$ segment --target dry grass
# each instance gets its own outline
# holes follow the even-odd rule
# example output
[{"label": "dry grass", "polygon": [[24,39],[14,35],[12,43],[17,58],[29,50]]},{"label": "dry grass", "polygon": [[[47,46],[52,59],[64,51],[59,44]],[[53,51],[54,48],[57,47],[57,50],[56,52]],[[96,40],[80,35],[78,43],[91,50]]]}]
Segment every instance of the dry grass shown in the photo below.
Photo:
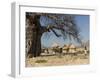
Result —
[{"label": "dry grass", "polygon": [[68,54],[68,55],[59,56],[55,55],[51,56],[42,56],[35,58],[26,58],[26,67],[33,67],[38,66],[36,67],[41,66],[52,66],[65,65],[78,65],[85,64],[89,64],[89,56],[88,55],[80,54],[76,55],[72,55]]},{"label": "dry grass", "polygon": [[36,60],[35,63],[46,63],[47,61],[48,60],[44,60],[40,59],[41,60]]}]

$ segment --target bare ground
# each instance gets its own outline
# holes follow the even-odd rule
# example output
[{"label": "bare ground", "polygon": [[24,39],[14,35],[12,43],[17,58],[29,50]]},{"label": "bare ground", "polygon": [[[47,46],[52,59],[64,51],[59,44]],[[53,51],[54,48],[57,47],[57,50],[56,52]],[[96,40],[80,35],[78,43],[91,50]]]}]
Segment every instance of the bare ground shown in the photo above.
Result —
[{"label": "bare ground", "polygon": [[82,64],[86,65],[84,64],[89,64],[89,55],[80,54],[76,55],[72,55],[68,54],[66,55],[61,55],[63,56],[55,55],[41,55],[40,57],[32,58],[26,58],[26,63],[25,61],[26,65],[25,63],[26,67],[35,67],[48,66],[55,66],[68,65],[84,65]]}]

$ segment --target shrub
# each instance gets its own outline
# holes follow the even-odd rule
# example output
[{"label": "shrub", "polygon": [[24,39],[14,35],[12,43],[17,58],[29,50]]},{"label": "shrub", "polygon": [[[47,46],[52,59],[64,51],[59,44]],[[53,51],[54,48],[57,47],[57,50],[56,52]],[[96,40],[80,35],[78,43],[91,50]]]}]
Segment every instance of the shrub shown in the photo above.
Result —
[{"label": "shrub", "polygon": [[35,63],[46,63],[48,61],[46,60],[36,60]]}]

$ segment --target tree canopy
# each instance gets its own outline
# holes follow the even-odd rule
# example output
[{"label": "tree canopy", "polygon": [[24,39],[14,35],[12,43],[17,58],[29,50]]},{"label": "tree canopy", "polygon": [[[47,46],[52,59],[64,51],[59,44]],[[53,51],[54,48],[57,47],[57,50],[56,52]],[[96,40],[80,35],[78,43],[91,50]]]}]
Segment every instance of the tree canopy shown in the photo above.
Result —
[{"label": "tree canopy", "polygon": [[[57,37],[63,37],[65,40],[67,38],[72,39],[72,38],[78,42],[81,43],[79,31],[79,29],[75,20],[75,16],[70,14],[58,14],[44,13],[26,13],[26,18],[30,20],[30,23],[28,24],[33,24],[37,21],[32,20],[37,16],[39,17],[39,22],[41,26],[40,27],[43,32],[48,32],[52,31]],[[62,34],[57,33],[56,29],[57,31],[58,29],[61,33]]]}]

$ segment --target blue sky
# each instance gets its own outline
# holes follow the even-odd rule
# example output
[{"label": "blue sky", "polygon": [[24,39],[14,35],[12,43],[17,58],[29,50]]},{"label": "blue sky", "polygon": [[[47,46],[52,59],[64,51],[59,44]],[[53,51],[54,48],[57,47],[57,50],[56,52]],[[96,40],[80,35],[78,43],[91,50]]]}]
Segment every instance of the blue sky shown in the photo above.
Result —
[{"label": "blue sky", "polygon": [[78,15],[74,17],[76,18],[75,19],[79,28],[80,28],[80,33],[84,40],[89,40],[89,31],[90,33],[89,29],[89,25],[90,27],[89,22],[89,17],[90,16],[86,15],[81,16],[83,15]]},{"label": "blue sky", "polygon": [[[80,30],[80,34],[83,41],[88,41],[89,39],[89,31],[90,33],[89,28],[89,16],[87,15],[72,15],[75,16],[75,20],[77,24],[77,26],[78,26]],[[72,43],[77,44],[74,40],[70,41],[69,39],[64,40],[62,37],[59,38],[55,36],[52,32],[46,32],[48,33],[44,33],[41,39],[42,45],[46,47],[50,47],[52,44],[57,43],[61,46],[64,46],[62,45],[67,44]],[[48,19],[44,20],[43,22],[43,20],[39,21],[43,24],[41,25],[45,25],[47,20]],[[50,20],[50,22],[51,22],[51,21]],[[44,22],[45,22],[45,23],[44,24]]]}]

